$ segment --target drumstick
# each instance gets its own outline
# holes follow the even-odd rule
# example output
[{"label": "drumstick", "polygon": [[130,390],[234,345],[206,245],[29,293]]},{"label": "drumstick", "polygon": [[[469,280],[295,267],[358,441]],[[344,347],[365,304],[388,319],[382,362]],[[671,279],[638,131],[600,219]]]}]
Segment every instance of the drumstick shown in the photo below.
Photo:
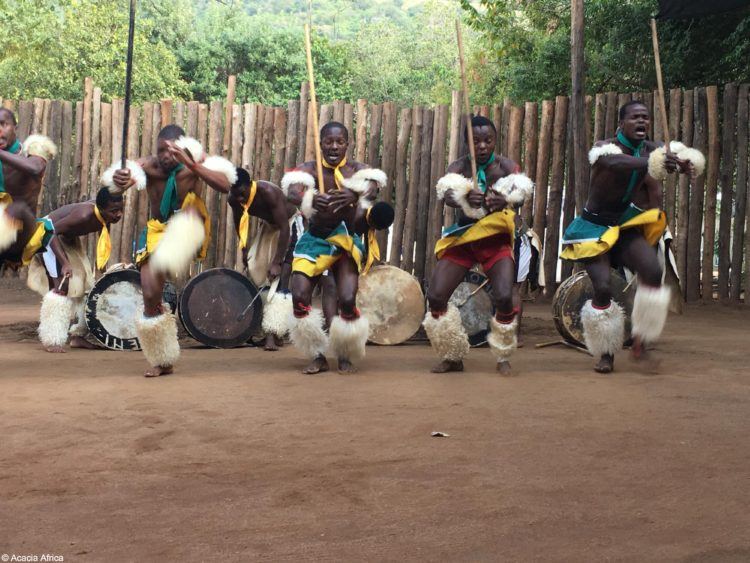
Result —
[{"label": "drumstick", "polygon": [[474,144],[473,139],[473,131],[471,123],[471,117],[465,69],[463,44],[462,39],[460,20],[456,18],[456,29],[459,54],[459,60],[464,106],[466,117],[467,137],[469,146],[473,189],[478,190],[477,175],[477,169]]},{"label": "drumstick", "polygon": [[247,312],[253,305],[257,299],[261,296],[261,290],[264,288],[260,288],[257,292],[255,297],[253,297],[253,298],[246,308],[236,317],[235,322],[239,321]]},{"label": "drumstick", "polygon": [[313,67],[311,51],[310,30],[309,24],[305,24],[304,28],[305,32],[305,42],[307,65],[309,86],[310,85],[311,110],[313,114],[314,143],[315,147],[316,166],[319,189],[320,193],[325,193],[325,188],[323,178],[322,158],[320,146],[320,135],[314,79]]},{"label": "drumstick", "polygon": [[470,298],[474,296],[477,293],[489,283],[489,278],[487,278],[464,299],[461,303],[456,305],[457,308],[459,308],[466,304]]}]

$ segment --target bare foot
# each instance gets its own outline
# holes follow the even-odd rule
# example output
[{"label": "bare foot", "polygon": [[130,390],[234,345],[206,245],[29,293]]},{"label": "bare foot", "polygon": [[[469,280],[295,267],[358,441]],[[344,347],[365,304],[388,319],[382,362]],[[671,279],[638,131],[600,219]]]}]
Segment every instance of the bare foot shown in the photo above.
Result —
[{"label": "bare foot", "polygon": [[520,336],[517,340],[517,348],[521,348],[524,347],[524,341],[520,339]]},{"label": "bare foot", "polygon": [[341,374],[353,374],[358,371],[349,360],[338,358],[338,372]]},{"label": "bare foot", "polygon": [[158,366],[156,367],[151,367],[144,372],[144,376],[148,378],[155,377],[171,374],[173,373],[173,366]]},{"label": "bare foot", "polygon": [[631,348],[631,355],[637,371],[646,374],[658,374],[661,362],[653,357],[647,350],[640,339],[636,337]]},{"label": "bare foot", "polygon": [[45,348],[47,352],[52,353],[66,353],[66,349],[62,346],[54,345]]},{"label": "bare foot", "polygon": [[497,362],[496,369],[501,375],[508,376],[513,375],[510,363],[506,360],[502,360]]},{"label": "bare foot", "polygon": [[614,359],[613,355],[607,354],[603,354],[594,369],[596,372],[604,374],[611,373],[614,368]]},{"label": "bare foot", "polygon": [[263,349],[266,351],[276,351],[279,349],[276,343],[276,341],[273,335],[272,334],[268,334],[265,340],[265,344]]},{"label": "bare foot", "polygon": [[329,366],[327,361],[325,357],[321,355],[317,357],[306,367],[302,371],[303,374],[313,374],[325,372],[329,370]]},{"label": "bare foot", "polygon": [[98,347],[79,336],[72,336],[70,340],[70,348],[93,349],[97,349]]},{"label": "bare foot", "polygon": [[463,361],[456,361],[444,360],[430,370],[434,373],[460,372],[464,370]]}]

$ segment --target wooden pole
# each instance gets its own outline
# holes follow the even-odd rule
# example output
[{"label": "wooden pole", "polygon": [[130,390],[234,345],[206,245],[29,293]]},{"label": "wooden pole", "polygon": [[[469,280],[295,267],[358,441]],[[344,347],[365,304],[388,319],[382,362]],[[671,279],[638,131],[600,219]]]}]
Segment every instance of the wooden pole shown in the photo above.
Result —
[{"label": "wooden pole", "polygon": [[[585,114],[584,41],[584,0],[571,0],[571,61],[572,89],[570,103],[571,112],[573,173],[576,212],[580,213],[585,205],[587,177],[589,172],[587,156]],[[569,200],[572,194],[568,194],[565,200]]]},{"label": "wooden pole", "polygon": [[129,121],[131,97],[131,89],[133,58],[134,30],[135,22],[135,0],[130,0],[129,19],[129,26],[127,52],[126,71],[124,111],[121,154],[121,167],[123,170],[126,166],[127,152],[127,142]]},{"label": "wooden pole", "polygon": [[477,178],[477,170],[473,138],[473,132],[471,124],[471,119],[469,99],[465,70],[464,53],[460,22],[457,18],[456,23],[457,43],[458,43],[460,71],[464,105],[464,111],[466,115],[467,126],[467,136],[469,148],[472,173],[472,177],[473,189],[478,189]]},{"label": "wooden pole", "polygon": [[325,188],[323,179],[322,158],[320,146],[320,137],[318,119],[317,106],[311,50],[310,31],[310,27],[307,23],[305,26],[305,41],[306,55],[311,104],[313,109],[313,133],[314,137],[316,165],[319,189],[320,193],[325,193]]},{"label": "wooden pole", "polygon": [[657,32],[656,21],[653,17],[651,21],[652,39],[655,61],[660,113],[664,140],[667,152],[669,152],[670,138],[670,132],[668,122],[661,66]]}]

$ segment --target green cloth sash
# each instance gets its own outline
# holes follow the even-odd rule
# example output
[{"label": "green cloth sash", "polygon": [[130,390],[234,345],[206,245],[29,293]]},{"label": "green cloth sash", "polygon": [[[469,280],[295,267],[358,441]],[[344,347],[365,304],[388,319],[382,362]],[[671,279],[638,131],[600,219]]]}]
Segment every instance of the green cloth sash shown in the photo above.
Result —
[{"label": "green cloth sash", "polygon": [[[633,157],[640,157],[640,153],[646,141],[642,141],[635,147],[620,130],[617,134],[617,140],[627,148],[633,151]],[[629,201],[632,195],[632,192],[638,180],[638,173],[635,169],[631,175],[628,187],[625,195],[622,201],[625,202]]]},{"label": "green cloth sash", "polygon": [[[21,143],[16,139],[12,145],[6,150],[13,154],[19,153],[21,149]],[[0,193],[5,192],[5,186],[3,168],[2,162],[0,162]]]},{"label": "green cloth sash", "polygon": [[162,221],[167,221],[171,216],[173,212],[179,209],[178,200],[176,175],[184,168],[184,164],[178,164],[170,173],[167,179],[164,193],[160,205],[160,213]]},{"label": "green cloth sash", "polygon": [[495,160],[495,155],[493,152],[487,162],[481,165],[477,163],[477,182],[480,189],[482,193],[485,193],[487,188],[486,174],[486,170],[489,165]]}]

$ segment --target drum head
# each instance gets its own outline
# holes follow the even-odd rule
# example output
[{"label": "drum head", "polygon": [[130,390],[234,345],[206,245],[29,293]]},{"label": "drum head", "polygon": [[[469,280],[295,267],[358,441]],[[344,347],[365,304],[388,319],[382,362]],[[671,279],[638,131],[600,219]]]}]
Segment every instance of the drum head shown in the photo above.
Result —
[{"label": "drum head", "polygon": [[357,305],[370,324],[370,341],[382,345],[392,345],[402,343],[414,335],[419,329],[425,314],[425,306],[424,297],[418,281],[410,274],[394,266],[383,265],[375,267],[366,275],[360,277],[357,298]]},{"label": "drum head", "polygon": [[242,345],[259,329],[262,319],[262,298],[253,301],[259,291],[248,278],[233,270],[224,268],[215,268],[203,272],[190,280],[185,287],[180,298],[179,316],[187,332],[196,340],[206,345],[219,348],[230,348]]},{"label": "drum head", "polygon": [[482,289],[477,290],[487,278],[476,271],[468,271],[464,280],[458,285],[450,299],[450,303],[456,305],[459,310],[463,325],[469,337],[469,341],[472,346],[480,346],[486,342],[486,337],[490,327],[490,320],[493,314],[493,308],[490,294],[491,286],[488,282]]},{"label": "drum head", "polygon": [[[581,309],[585,302],[593,297],[593,287],[588,275],[584,270],[573,275],[560,284],[553,298],[553,320],[558,331],[565,340],[580,346],[585,346],[580,315]],[[625,340],[630,339],[631,326],[630,322],[635,294],[634,286],[628,286],[626,280],[613,268],[610,273],[610,285],[613,298],[623,309],[625,313]]]},{"label": "drum head", "polygon": [[[123,269],[106,273],[95,283],[86,300],[85,315],[88,330],[97,341],[107,348],[115,350],[141,350],[136,331],[136,321],[143,313],[143,300],[140,282],[140,273],[134,269]],[[169,304],[173,313],[176,307],[176,291],[172,284],[166,283],[164,290],[164,301]]]}]

